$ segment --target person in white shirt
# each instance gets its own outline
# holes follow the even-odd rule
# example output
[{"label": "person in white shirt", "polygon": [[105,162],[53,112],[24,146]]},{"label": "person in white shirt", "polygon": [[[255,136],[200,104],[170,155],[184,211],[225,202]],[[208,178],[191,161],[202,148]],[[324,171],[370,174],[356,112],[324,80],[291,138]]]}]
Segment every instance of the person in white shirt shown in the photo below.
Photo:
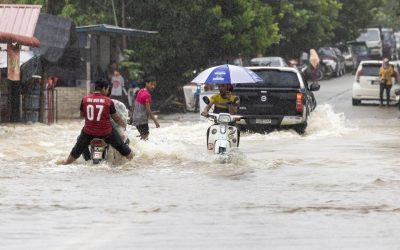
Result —
[{"label": "person in white shirt", "polygon": [[124,95],[127,96],[127,92],[125,88],[125,83],[124,79],[119,72],[120,71],[114,70],[114,73],[111,79],[112,86],[110,98],[115,99],[124,103]]}]

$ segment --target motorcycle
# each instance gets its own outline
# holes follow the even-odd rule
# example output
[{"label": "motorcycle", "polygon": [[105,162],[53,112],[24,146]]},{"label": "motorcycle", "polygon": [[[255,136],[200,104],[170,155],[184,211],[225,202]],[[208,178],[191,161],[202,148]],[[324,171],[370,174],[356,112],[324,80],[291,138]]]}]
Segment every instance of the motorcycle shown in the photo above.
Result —
[{"label": "motorcycle", "polygon": [[[83,156],[86,161],[92,160],[93,165],[94,164],[99,164],[103,161],[106,161],[112,164],[118,164],[123,163],[125,159],[117,150],[112,147],[109,146],[104,140],[104,139],[99,138],[95,138],[93,139],[92,139],[89,145],[88,149],[83,152]],[[130,143],[129,139],[127,139],[124,143],[128,144]]]},{"label": "motorcycle", "polygon": [[[231,115],[228,113],[218,113],[220,114],[209,113],[208,117],[215,123],[209,127],[207,131],[207,151],[214,154],[219,155],[229,155],[232,148],[236,148],[239,146],[240,136],[240,132],[239,128],[232,124],[237,120],[241,118],[241,116]],[[209,102],[209,100],[206,96],[202,98],[207,105]]]},{"label": "motorcycle", "polygon": [[97,138],[95,138],[91,140],[89,148],[90,154],[90,159],[92,159],[93,164],[98,164],[107,159],[108,155],[109,146],[108,145],[103,139]]}]

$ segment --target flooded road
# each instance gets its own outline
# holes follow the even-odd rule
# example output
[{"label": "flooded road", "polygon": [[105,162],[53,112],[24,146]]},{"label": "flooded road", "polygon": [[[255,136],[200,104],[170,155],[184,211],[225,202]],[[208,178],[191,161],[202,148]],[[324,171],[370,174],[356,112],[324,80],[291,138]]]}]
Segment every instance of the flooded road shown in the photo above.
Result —
[{"label": "flooded road", "polygon": [[130,136],[136,157],[133,161],[121,165],[103,164],[95,167],[80,160],[69,166],[56,166],[56,161],[66,157],[73,145],[82,125],[81,121],[62,121],[55,125],[0,125],[0,245],[6,249],[400,249],[400,166],[399,162],[400,134],[400,121],[397,107],[380,108],[373,104],[356,107],[351,107],[351,74],[340,78],[322,82],[320,91],[315,93],[319,105],[311,116],[305,135],[299,135],[292,131],[278,131],[263,135],[246,133],[242,134],[240,149],[229,164],[222,164],[206,153],[205,133],[210,121],[200,120],[197,114],[187,114],[160,116],[161,129],[157,129],[151,124],[149,142],[142,142],[137,139],[138,132],[132,128]]}]

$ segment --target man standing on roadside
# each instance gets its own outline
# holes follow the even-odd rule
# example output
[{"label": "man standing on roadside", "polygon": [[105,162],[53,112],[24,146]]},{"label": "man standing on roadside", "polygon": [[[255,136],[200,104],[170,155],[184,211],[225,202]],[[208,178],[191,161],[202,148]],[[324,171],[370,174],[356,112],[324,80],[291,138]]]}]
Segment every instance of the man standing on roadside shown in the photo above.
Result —
[{"label": "man standing on roadside", "polygon": [[132,124],[139,130],[140,136],[142,140],[147,140],[149,135],[148,119],[151,118],[154,122],[157,128],[161,127],[160,126],[151,109],[151,105],[152,101],[151,92],[155,90],[156,84],[156,80],[154,76],[150,76],[145,79],[144,84],[145,82],[145,87],[139,90],[136,97],[134,110],[132,118]]},{"label": "man standing on roadside", "polygon": [[386,96],[387,106],[389,106],[390,98],[390,92],[392,85],[392,77],[394,77],[394,72],[393,67],[389,64],[389,60],[388,58],[384,58],[382,65],[379,70],[380,84],[380,106],[384,105],[383,104],[383,93],[385,89],[386,91]]}]

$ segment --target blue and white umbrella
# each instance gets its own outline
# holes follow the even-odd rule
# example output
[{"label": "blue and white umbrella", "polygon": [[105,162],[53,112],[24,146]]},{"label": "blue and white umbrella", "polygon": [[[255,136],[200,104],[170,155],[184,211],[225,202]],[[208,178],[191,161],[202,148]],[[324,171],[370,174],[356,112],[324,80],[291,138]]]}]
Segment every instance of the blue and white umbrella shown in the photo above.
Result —
[{"label": "blue and white umbrella", "polygon": [[196,77],[190,82],[200,84],[229,84],[250,83],[254,83],[263,81],[257,74],[250,70],[246,68],[238,66],[226,64],[225,65],[221,65],[209,68],[203,71]]}]

